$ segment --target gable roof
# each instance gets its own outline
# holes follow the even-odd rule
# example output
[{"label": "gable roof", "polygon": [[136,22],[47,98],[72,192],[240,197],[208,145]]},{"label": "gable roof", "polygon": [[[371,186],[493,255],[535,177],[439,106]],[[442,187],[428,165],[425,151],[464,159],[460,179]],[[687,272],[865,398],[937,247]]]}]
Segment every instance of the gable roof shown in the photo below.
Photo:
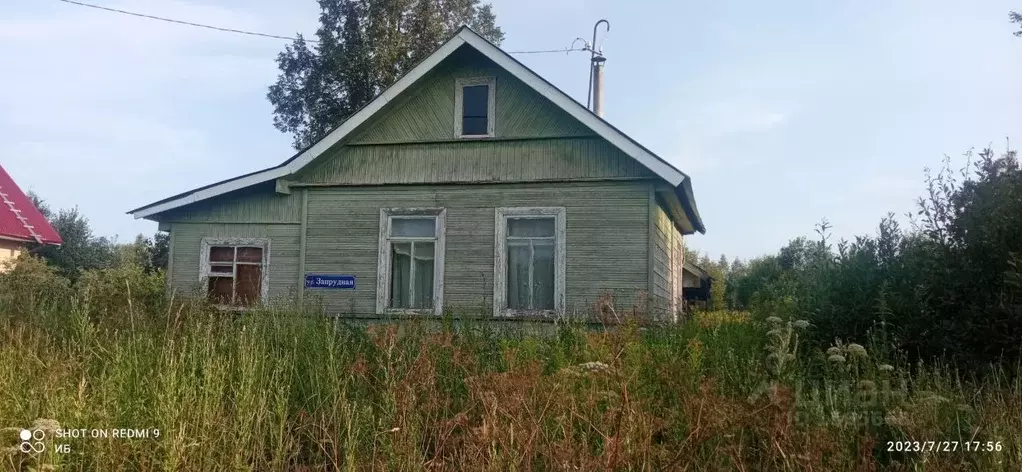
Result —
[{"label": "gable roof", "polygon": [[41,244],[58,245],[62,244],[62,239],[28,197],[17,185],[3,167],[0,165],[0,239],[7,239],[26,242],[33,242]]},{"label": "gable roof", "polygon": [[202,187],[152,203],[127,212],[137,218],[146,218],[166,211],[253,185],[293,174],[341,141],[403,92],[461,47],[466,45],[473,48],[579,121],[626,154],[637,160],[675,188],[687,216],[697,231],[704,233],[705,229],[695,206],[690,180],[688,176],[619,130],[468,27],[462,26],[455,35],[429,56],[400,78],[391,86],[317,142],[302,150],[280,165]]}]

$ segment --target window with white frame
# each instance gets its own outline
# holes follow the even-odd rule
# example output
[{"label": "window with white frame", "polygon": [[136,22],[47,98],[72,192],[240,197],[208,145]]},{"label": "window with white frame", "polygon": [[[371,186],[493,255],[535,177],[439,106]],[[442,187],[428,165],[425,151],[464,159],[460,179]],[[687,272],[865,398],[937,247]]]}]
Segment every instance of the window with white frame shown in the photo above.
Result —
[{"label": "window with white frame", "polygon": [[269,240],[254,238],[202,238],[201,251],[200,279],[209,301],[217,305],[242,307],[254,305],[266,300],[268,288]]},{"label": "window with white frame", "polygon": [[527,208],[496,208],[494,284],[494,310],[497,315],[563,314],[565,306],[565,209],[561,207],[531,207]]},{"label": "window with white frame", "polygon": [[390,312],[442,313],[446,210],[439,208],[419,209],[381,209],[378,282],[377,287],[377,313],[382,314]]},{"label": "window with white frame", "polygon": [[461,138],[470,138],[493,137],[495,128],[494,118],[495,104],[495,77],[480,77],[478,78],[459,78],[455,80],[456,84],[455,96],[456,108],[455,112],[456,122],[456,135]]}]

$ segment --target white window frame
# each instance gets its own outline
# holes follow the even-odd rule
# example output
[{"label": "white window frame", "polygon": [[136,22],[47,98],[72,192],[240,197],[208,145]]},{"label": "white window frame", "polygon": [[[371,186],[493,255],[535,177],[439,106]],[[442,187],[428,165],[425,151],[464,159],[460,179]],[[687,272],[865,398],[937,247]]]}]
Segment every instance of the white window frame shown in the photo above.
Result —
[{"label": "white window frame", "polygon": [[[209,294],[208,281],[209,277],[236,277],[237,265],[260,265],[260,297],[257,303],[250,306],[226,305],[217,305],[220,309],[243,310],[266,303],[269,291],[270,253],[270,238],[215,238],[203,237],[201,241],[200,250],[200,264],[199,279],[203,294],[207,299]],[[209,259],[211,247],[235,247],[235,259],[232,263],[232,273],[230,274],[212,272],[212,265]],[[262,249],[262,263],[255,263],[237,262],[237,247],[258,247]],[[232,293],[232,297],[237,294]]]},{"label": "white window frame", "polygon": [[[565,315],[566,269],[566,209],[562,207],[506,207],[495,209],[495,235],[493,308],[495,316],[561,316]],[[507,219],[532,218],[551,218],[555,219],[554,310],[520,310],[507,308]]]},{"label": "white window frame", "polygon": [[[381,208],[380,213],[380,220],[376,311],[377,315],[392,314],[429,314],[442,315],[443,309],[446,237],[446,208]],[[416,241],[434,241],[434,252],[433,309],[416,309],[390,308],[391,290],[390,286],[392,265],[391,254],[391,241],[405,242]],[[421,218],[424,217],[435,217],[435,234],[433,238],[390,237],[391,221],[396,218]]]},{"label": "white window frame", "polygon": [[[455,79],[455,135],[462,139],[492,138],[495,137],[495,97],[496,81],[495,77],[476,77],[472,78],[459,78]],[[463,114],[464,88],[478,85],[488,85],[487,133],[482,135],[467,135],[463,134]]]}]

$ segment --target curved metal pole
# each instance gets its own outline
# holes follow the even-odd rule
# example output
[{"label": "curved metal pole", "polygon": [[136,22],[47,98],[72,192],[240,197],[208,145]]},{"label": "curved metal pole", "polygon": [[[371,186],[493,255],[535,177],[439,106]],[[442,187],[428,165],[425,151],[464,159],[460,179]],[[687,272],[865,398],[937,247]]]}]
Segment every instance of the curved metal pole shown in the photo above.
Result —
[{"label": "curved metal pole", "polygon": [[600,24],[604,24],[606,27],[605,32],[609,32],[610,26],[609,21],[605,19],[601,19],[593,26],[593,38],[590,44],[591,58],[589,81],[587,96],[587,109],[591,109],[593,90],[592,92],[593,84],[593,68],[592,61],[598,52],[602,52],[602,50],[598,49],[596,43],[598,28]]}]

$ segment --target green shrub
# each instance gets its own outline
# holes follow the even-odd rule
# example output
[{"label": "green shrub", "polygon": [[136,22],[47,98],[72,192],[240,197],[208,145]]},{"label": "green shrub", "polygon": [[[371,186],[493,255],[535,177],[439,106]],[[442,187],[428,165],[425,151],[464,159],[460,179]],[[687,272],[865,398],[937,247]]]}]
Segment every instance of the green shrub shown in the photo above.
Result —
[{"label": "green shrub", "polygon": [[86,271],[76,285],[76,292],[82,299],[87,301],[89,311],[94,319],[110,322],[123,322],[125,326],[130,326],[136,316],[165,312],[167,305],[167,288],[162,270],[147,273],[140,265],[129,264],[113,268]]},{"label": "green shrub", "polygon": [[752,261],[732,283],[735,302],[763,316],[806,318],[813,323],[816,345],[825,345],[837,338],[864,342],[870,329],[882,322],[899,348],[916,359],[933,359],[952,354],[961,367],[998,363],[1022,356],[1022,230],[1022,169],[1013,150],[997,158],[991,150],[984,150],[975,164],[969,164],[959,172],[952,170],[948,159],[937,176],[927,173],[928,193],[919,200],[919,219],[910,230],[901,229],[892,214],[881,220],[875,236],[859,236],[850,241],[829,242],[829,225],[825,222],[818,227],[819,240],[795,238],[776,255]]},{"label": "green shrub", "polygon": [[23,253],[16,261],[7,264],[4,271],[0,271],[0,315],[20,317],[31,316],[56,310],[67,309],[72,293],[69,282],[58,274],[55,269],[47,265],[41,258]]}]

